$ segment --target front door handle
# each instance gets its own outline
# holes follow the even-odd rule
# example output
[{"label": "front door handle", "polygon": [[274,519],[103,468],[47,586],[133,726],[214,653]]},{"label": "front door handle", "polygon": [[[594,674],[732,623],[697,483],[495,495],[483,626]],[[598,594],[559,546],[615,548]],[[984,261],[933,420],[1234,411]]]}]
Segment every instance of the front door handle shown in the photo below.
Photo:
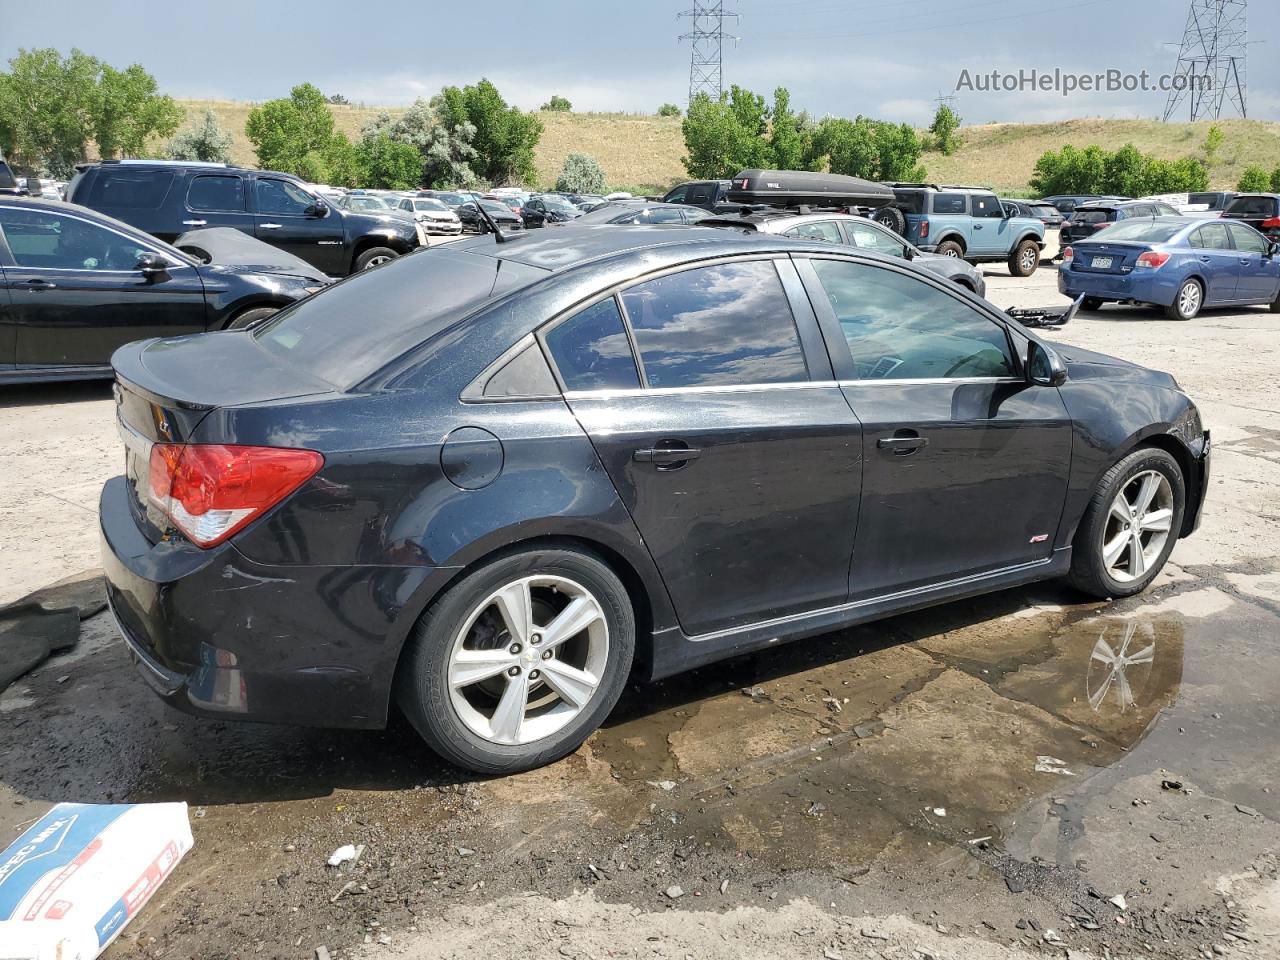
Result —
[{"label": "front door handle", "polygon": [[975,224],[973,228],[973,229],[978,230],[984,229],[983,228],[983,226],[979,224]]},{"label": "front door handle", "polygon": [[191,220],[186,220],[182,221],[182,224],[188,226],[204,226],[207,224],[207,220],[199,219],[193,219]]},{"label": "front door handle", "polygon": [[56,285],[54,282],[42,279],[31,279],[29,280],[21,280],[13,282],[13,287],[33,290],[37,291],[44,290],[55,289]]},{"label": "front door handle", "polygon": [[1198,259],[1203,263],[1209,263],[1211,260],[1211,258],[1207,256],[1202,256]]},{"label": "front door handle", "polygon": [[687,446],[670,446],[638,449],[633,452],[633,460],[637,462],[652,463],[659,465],[667,465],[678,464],[698,458],[701,453],[700,449],[692,448]]},{"label": "front door handle", "polygon": [[258,225],[263,229],[280,229],[282,225],[278,223],[263,223]]},{"label": "front door handle", "polygon": [[914,453],[928,444],[928,438],[916,436],[895,436],[879,438],[877,442],[878,448],[892,451],[895,455],[904,456]]}]

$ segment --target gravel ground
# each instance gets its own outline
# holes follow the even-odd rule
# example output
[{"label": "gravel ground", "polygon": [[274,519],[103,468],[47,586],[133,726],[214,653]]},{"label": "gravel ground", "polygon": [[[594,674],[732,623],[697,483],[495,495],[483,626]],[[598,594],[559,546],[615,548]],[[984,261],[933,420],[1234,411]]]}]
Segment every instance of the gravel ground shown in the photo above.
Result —
[{"label": "gravel ground", "polygon": [[[1200,405],[1215,438],[1214,481],[1204,523],[1147,595],[1114,604],[1085,603],[1057,584],[1039,585],[847,630],[629,690],[609,723],[576,754],[544,770],[498,780],[476,780],[434,759],[401,723],[382,733],[331,732],[193,720],[161,705],[134,674],[107,619],[85,620],[79,645],[0,694],[0,842],[56,801],[187,800],[197,846],[108,954],[108,959],[173,957],[353,957],[804,957],[808,958],[1273,957],[1280,955],[1280,760],[1275,749],[1280,662],[1280,405],[1276,390],[1280,318],[1260,309],[1171,323],[1154,311],[1111,307],[1048,336],[1172,371]],[[95,493],[120,460],[108,389],[83,385],[11,389],[0,406],[0,603],[96,565]],[[988,267],[989,297],[1000,306],[1059,303],[1051,268],[1023,281]],[[1126,670],[1128,698],[1106,683],[1095,653],[1127,642],[1153,647],[1152,659]],[[324,859],[345,842],[364,845],[358,862],[330,869]]]}]

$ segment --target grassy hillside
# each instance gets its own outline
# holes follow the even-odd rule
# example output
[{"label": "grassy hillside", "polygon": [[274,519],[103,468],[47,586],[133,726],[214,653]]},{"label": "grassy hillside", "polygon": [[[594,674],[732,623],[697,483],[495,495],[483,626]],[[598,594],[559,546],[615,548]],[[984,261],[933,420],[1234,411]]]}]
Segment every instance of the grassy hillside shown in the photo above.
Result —
[{"label": "grassy hillside", "polygon": [[[1010,193],[1026,193],[1036,159],[1044,152],[1068,143],[1081,147],[1096,143],[1113,150],[1130,141],[1140,150],[1171,160],[1187,155],[1202,157],[1202,145],[1210,123],[1163,124],[1157,121],[1084,118],[1053,124],[991,124],[961,128],[962,147],[951,157],[929,152],[922,157],[931,180],[989,185]],[[583,152],[594,156],[603,166],[610,187],[659,192],[684,178],[681,120],[650,115],[546,112],[540,115],[546,129],[535,153],[539,184],[549,187],[568,152]],[[1210,173],[1213,188],[1233,188],[1247,164],[1258,163],[1270,170],[1280,164],[1280,123],[1247,120],[1222,120],[1225,142]],[[190,119],[199,117],[207,106],[213,108],[222,126],[234,134],[233,157],[238,162],[253,165],[254,152],[243,131],[251,103],[211,100],[180,100]],[[366,122],[384,108],[393,115],[404,108],[332,106],[337,127],[354,140]]]}]

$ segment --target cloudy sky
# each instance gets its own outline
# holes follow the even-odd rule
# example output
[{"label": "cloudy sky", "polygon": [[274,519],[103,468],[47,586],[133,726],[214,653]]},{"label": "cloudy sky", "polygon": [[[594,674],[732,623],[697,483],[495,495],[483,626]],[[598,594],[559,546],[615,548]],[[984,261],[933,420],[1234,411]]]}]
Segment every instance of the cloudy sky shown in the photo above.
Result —
[{"label": "cloudy sky", "polygon": [[[688,87],[689,45],[676,39],[689,25],[676,17],[692,0],[622,3],[615,0],[494,0],[472,5],[421,0],[382,0],[375,4],[313,0],[309,3],[220,1],[214,4],[185,5],[136,0],[60,0],[54,15],[24,0],[0,0],[0,62],[26,47],[80,48],[118,66],[140,61],[174,96],[258,100],[282,95],[302,80],[368,104],[399,104],[487,75],[511,102],[532,109],[553,94],[566,95],[578,110],[652,111],[665,100],[684,105]],[[954,94],[965,122],[1042,121],[1085,115],[1158,117],[1167,95],[1159,92],[987,92],[955,89],[964,69],[972,78],[992,71],[1149,72],[1154,78],[1173,70],[1189,0],[1076,0],[1059,5],[1011,4],[1004,0],[732,0],[725,4],[742,15],[727,28],[741,39],[724,46],[724,79],[764,93],[781,84],[791,89],[793,105],[816,114],[868,115],[916,123],[927,121],[939,95]],[[1280,121],[1280,2],[1257,0],[1250,5],[1250,35],[1267,41],[1249,46],[1250,115]]]}]

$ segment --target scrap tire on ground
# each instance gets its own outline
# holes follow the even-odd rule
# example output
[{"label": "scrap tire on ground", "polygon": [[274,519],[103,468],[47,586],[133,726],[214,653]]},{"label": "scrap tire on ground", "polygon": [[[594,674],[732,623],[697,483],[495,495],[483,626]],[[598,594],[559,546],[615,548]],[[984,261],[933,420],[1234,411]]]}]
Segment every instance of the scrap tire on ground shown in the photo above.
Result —
[{"label": "scrap tire on ground", "polygon": [[[397,674],[395,696],[408,721],[436,752],[456,765],[485,775],[504,775],[545,765],[572,753],[609,716],[625,686],[632,665],[635,643],[635,618],[627,590],[612,570],[595,555],[573,547],[548,546],[518,550],[499,556],[459,580],[431,605],[412,629]],[[461,644],[478,635],[482,612],[490,609],[489,600],[529,578],[553,578],[579,586],[596,605],[605,626],[606,655],[594,690],[566,724],[545,736],[523,743],[505,744],[479,734],[462,715],[453,694],[449,679]],[[485,650],[500,651],[511,638],[499,631]],[[536,616],[530,615],[535,635],[539,629]],[[535,656],[531,667],[539,667],[545,661]],[[538,638],[531,633],[529,651]],[[491,721],[498,720],[496,707]],[[554,614],[543,622],[549,626]]]},{"label": "scrap tire on ground", "polygon": [[873,218],[874,221],[900,235],[905,235],[907,228],[907,221],[902,211],[895,207],[888,206],[877,211]]}]

